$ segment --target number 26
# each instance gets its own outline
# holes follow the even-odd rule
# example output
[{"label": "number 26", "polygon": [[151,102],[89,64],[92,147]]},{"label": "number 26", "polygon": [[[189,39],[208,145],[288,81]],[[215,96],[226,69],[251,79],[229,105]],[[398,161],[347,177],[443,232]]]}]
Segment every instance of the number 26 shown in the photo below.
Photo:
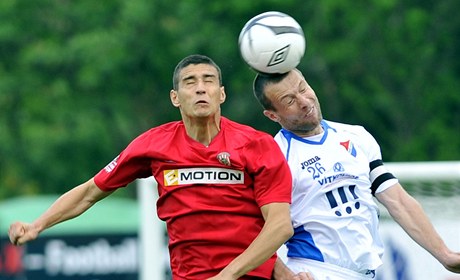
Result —
[{"label": "number 26", "polygon": [[320,163],[318,163],[318,162],[313,165],[315,166],[311,166],[307,167],[307,171],[311,174],[312,174],[313,179],[317,179],[325,172],[325,168],[322,167]]}]

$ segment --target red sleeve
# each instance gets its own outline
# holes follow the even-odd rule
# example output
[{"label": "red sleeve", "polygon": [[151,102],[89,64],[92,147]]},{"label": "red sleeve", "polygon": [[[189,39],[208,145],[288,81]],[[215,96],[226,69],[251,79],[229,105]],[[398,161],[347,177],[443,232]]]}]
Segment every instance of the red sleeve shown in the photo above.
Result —
[{"label": "red sleeve", "polygon": [[96,184],[102,191],[110,191],[125,186],[130,183],[139,178],[145,178],[151,176],[152,174],[150,167],[150,159],[145,156],[146,145],[150,145],[149,144],[143,134],[130,143],[127,148],[120,153],[117,157],[104,168],[97,173],[94,178]]},{"label": "red sleeve", "polygon": [[246,148],[245,154],[249,170],[253,177],[254,183],[254,188],[256,200],[259,206],[275,202],[284,202],[291,203],[292,178],[290,169],[279,147],[271,136],[267,134],[263,134],[262,136],[258,135]]}]

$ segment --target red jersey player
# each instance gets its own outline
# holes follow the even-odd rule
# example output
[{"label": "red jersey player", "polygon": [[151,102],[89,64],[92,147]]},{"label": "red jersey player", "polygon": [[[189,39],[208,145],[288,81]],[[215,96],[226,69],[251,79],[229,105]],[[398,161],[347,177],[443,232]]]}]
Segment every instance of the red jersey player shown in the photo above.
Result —
[{"label": "red jersey player", "polygon": [[222,117],[220,106],[226,98],[219,67],[209,58],[201,55],[192,55],[182,60],[176,67],[173,78],[173,89],[170,93],[172,104],[180,110],[182,120],[165,124],[151,129],[135,139],[109,164],[94,177],[63,195],[42,215],[31,224],[18,222],[11,225],[9,232],[11,243],[20,245],[36,238],[40,232],[60,222],[76,217],[118,188],[123,187],[138,178],[154,176],[158,184],[159,198],[157,202],[158,216],[166,222],[169,239],[170,261],[173,279],[270,279],[276,257],[275,252],[293,233],[289,212],[291,197],[291,178],[290,171],[279,148],[270,135]]}]

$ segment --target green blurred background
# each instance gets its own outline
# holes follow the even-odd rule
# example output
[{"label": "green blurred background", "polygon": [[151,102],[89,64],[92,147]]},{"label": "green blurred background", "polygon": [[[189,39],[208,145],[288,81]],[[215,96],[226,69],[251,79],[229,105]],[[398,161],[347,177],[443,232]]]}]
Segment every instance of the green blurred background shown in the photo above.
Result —
[{"label": "green blurred background", "polygon": [[[18,196],[61,193],[92,176],[110,161],[136,136],[151,127],[180,118],[179,112],[170,104],[169,93],[172,86],[172,72],[178,61],[189,54],[200,53],[212,57],[222,68],[228,101],[223,105],[223,115],[275,135],[279,127],[264,117],[252,93],[253,71],[246,66],[240,57],[237,46],[239,32],[247,20],[262,12],[276,10],[292,15],[302,26],[307,38],[307,51],[299,67],[319,97],[325,119],[363,125],[380,141],[385,162],[460,160],[460,15],[460,0],[370,0],[366,1],[244,0],[211,1],[129,0],[38,0],[1,0],[0,8],[0,200]],[[134,187],[121,194],[134,197]]]}]

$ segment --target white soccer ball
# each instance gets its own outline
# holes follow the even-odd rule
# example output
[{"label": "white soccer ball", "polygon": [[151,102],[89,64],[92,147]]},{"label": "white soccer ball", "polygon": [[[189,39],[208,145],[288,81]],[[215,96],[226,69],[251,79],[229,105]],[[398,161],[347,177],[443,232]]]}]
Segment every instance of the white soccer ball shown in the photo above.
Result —
[{"label": "white soccer ball", "polygon": [[243,28],[239,36],[239,48],[241,55],[244,60],[250,67],[259,72],[271,74],[276,73],[285,73],[297,67],[301,60],[305,52],[306,46],[306,40],[302,29],[298,22],[289,15],[275,11],[259,14],[248,21]]}]

